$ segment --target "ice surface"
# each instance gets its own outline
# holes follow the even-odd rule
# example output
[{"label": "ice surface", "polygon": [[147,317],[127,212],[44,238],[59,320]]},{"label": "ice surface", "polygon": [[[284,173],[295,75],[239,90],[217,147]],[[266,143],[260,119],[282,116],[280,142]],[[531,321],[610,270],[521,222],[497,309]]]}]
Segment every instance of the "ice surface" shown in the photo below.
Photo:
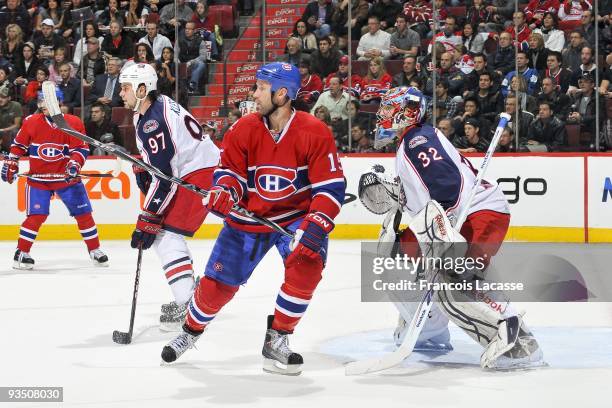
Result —
[{"label": "ice surface", "polygon": [[[476,367],[481,349],[455,327],[451,328],[455,352],[435,358],[415,354],[400,367],[382,373],[358,377],[344,377],[344,362],[394,350],[391,335],[397,316],[391,304],[360,302],[359,244],[355,241],[333,241],[323,279],[308,310],[291,341],[291,347],[303,354],[306,362],[301,377],[282,377],[261,372],[261,351],[267,314],[271,313],[283,273],[277,253],[270,253],[230,304],[223,309],[198,344],[199,350],[190,350],[173,366],[160,366],[160,349],[174,334],[160,333],[157,327],[160,304],[172,299],[154,252],[145,252],[133,344],[122,346],[112,343],[111,332],[128,328],[136,254],[125,241],[107,241],[102,244],[110,259],[110,268],[93,268],[82,241],[37,242],[31,253],[37,264],[33,272],[11,270],[14,243],[0,242],[0,351],[0,386],[64,386],[64,407],[216,407],[220,406],[389,407],[393,406],[458,407],[490,406],[501,407],[576,407],[610,406],[609,386],[612,375],[612,307],[606,303],[523,304],[518,308],[527,310],[526,319],[541,343],[550,368],[523,372],[485,372]],[[213,241],[190,241],[197,273],[201,273]],[[55,405],[19,403],[18,407]]]}]

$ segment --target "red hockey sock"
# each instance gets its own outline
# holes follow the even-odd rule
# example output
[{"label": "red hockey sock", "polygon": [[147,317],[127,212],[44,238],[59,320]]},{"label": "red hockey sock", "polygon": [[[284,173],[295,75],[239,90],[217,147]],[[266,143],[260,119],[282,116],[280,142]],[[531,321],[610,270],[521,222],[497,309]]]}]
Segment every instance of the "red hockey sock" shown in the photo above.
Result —
[{"label": "red hockey sock", "polygon": [[29,252],[31,248],[41,226],[47,218],[47,215],[29,215],[24,221],[21,226],[20,231],[17,248],[23,252]]},{"label": "red hockey sock", "polygon": [[231,286],[212,279],[206,276],[201,279],[192,299],[189,306],[186,322],[187,327],[195,332],[201,332],[214,318],[220,309],[231,300],[240,287],[236,286]]},{"label": "red hockey sock", "polygon": [[85,213],[87,214],[82,214],[75,217],[78,227],[86,245],[89,252],[100,247],[97,228],[94,220],[91,213]]}]

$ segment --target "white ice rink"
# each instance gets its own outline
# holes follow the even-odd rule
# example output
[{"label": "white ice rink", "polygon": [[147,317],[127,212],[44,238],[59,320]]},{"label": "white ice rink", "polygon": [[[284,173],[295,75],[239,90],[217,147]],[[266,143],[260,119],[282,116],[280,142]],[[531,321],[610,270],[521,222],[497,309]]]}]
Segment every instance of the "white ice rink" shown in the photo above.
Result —
[{"label": "white ice rink", "polygon": [[[170,294],[155,254],[148,250],[144,256],[133,344],[125,346],[114,345],[110,336],[115,329],[126,331],[128,327],[136,254],[125,241],[105,241],[103,247],[110,257],[110,268],[93,268],[80,241],[37,242],[31,253],[36,262],[36,271],[14,271],[11,267],[15,243],[0,242],[0,386],[64,386],[64,404],[0,403],[0,407],[54,406],[71,407],[304,407],[365,407],[369,408],[406,407],[611,407],[610,386],[612,378],[612,307],[606,303],[525,304],[527,321],[542,345],[549,368],[520,372],[485,372],[476,366],[481,349],[457,329],[452,331],[455,351],[431,363],[422,362],[428,358],[417,354],[398,368],[383,373],[357,377],[344,377],[344,362],[393,350],[391,335],[397,316],[392,304],[360,302],[359,242],[355,241],[333,241],[323,279],[308,310],[291,341],[291,347],[305,356],[304,372],[298,377],[285,377],[261,372],[261,351],[267,314],[273,312],[276,294],[283,277],[279,255],[270,253],[229,305],[224,308],[198,343],[198,350],[190,350],[173,366],[160,366],[160,349],[174,334],[160,333],[157,326],[160,304],[170,300]],[[201,274],[213,241],[190,241],[197,273]]]}]

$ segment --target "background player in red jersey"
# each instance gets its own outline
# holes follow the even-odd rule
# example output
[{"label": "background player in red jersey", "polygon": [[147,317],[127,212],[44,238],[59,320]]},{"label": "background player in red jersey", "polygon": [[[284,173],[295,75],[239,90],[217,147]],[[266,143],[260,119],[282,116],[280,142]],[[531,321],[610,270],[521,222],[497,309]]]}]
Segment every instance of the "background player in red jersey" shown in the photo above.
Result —
[{"label": "background player in red jersey", "polygon": [[[301,78],[297,67],[283,63],[271,63],[261,67],[256,73],[257,87],[254,97],[259,112],[244,116],[231,127],[224,137],[220,168],[215,170],[214,183],[206,202],[209,210],[225,218],[225,223],[216,242],[202,278],[190,302],[183,333],[166,345],[162,352],[162,359],[167,362],[174,361],[195,343],[205,328],[225,304],[230,301],[240,286],[246,283],[254,269],[269,250],[275,245],[284,261],[285,278],[277,296],[274,314],[269,316],[263,351],[265,371],[294,375],[300,374],[303,357],[289,348],[288,338],[306,310],[321,276],[326,260],[328,235],[334,227],[333,220],[340,210],[344,197],[345,183],[332,134],[324,124],[309,114],[291,108],[300,87]],[[236,203],[261,217],[266,217],[295,232],[294,240],[257,223],[231,210]]]},{"label": "background player in red jersey", "polygon": [[[10,153],[4,160],[1,173],[2,180],[9,183],[13,182],[19,169],[19,158],[28,154],[31,174],[42,175],[56,175],[52,178],[44,177],[37,178],[29,177],[27,181],[26,190],[27,217],[21,226],[17,248],[14,258],[14,269],[33,269],[34,261],[29,252],[41,226],[49,214],[50,199],[54,194],[59,197],[75,219],[93,262],[97,266],[108,266],[108,258],[101,250],[96,225],[92,215],[92,207],[84,187],[79,177],[79,173],[90,151],[86,143],[59,130],[48,115],[43,93],[39,91],[38,98],[39,113],[28,116],[24,121],[10,148]],[[65,119],[68,124],[81,133],[86,133],[83,124],[78,117],[66,114]],[[59,102],[64,98],[61,91],[57,88],[56,92]]]}]

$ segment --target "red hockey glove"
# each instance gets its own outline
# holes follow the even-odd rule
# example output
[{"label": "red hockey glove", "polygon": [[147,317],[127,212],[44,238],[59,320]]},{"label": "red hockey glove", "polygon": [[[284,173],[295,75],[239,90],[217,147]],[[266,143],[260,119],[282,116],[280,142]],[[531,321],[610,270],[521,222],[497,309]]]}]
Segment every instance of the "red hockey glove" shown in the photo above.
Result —
[{"label": "red hockey glove", "polygon": [[203,203],[209,211],[218,216],[224,218],[228,215],[232,208],[236,203],[237,200],[235,192],[230,188],[223,186],[213,186],[209,191],[208,196],[203,199]]},{"label": "red hockey glove", "polygon": [[70,179],[78,177],[81,167],[81,166],[78,162],[74,160],[70,160],[66,165],[65,170],[65,175],[66,173],[68,179]]},{"label": "red hockey glove", "polygon": [[14,180],[19,168],[19,158],[14,155],[9,155],[4,157],[1,173],[2,180],[11,184]]},{"label": "red hockey glove", "polygon": [[132,235],[131,244],[131,248],[137,248],[141,245],[143,250],[150,248],[156,239],[156,235],[160,232],[162,220],[160,216],[146,212],[144,212],[139,215],[136,225],[136,227]]},{"label": "red hockey glove", "polygon": [[334,223],[328,217],[321,213],[316,212],[314,213],[309,213],[304,219],[296,231],[295,236],[291,244],[292,252],[289,257],[302,255],[314,260],[320,259],[324,261],[326,257],[327,243],[328,234],[334,229]]}]

